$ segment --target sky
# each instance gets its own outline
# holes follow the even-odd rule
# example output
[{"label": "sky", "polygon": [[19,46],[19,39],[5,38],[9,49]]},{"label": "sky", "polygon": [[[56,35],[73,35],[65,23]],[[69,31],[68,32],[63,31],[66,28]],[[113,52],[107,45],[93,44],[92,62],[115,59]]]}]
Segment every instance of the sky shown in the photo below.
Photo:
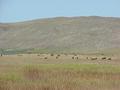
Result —
[{"label": "sky", "polygon": [[0,22],[18,22],[30,20],[43,18],[60,17],[66,17],[83,16],[97,16],[114,17],[120,17],[120,0],[0,0]]}]

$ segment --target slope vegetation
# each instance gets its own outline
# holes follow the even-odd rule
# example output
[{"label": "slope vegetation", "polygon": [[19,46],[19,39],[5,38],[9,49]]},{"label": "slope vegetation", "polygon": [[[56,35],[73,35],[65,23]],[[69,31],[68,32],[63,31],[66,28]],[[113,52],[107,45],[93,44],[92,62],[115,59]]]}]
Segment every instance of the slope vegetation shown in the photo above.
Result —
[{"label": "slope vegetation", "polygon": [[92,53],[107,52],[105,53],[112,52],[119,52],[120,50],[120,18],[104,17],[90,16],[92,17],[61,17],[44,19],[28,21],[24,22],[12,23],[1,23],[0,26],[0,48],[7,50],[22,50],[31,49],[34,51],[44,52],[48,52],[73,53]]}]

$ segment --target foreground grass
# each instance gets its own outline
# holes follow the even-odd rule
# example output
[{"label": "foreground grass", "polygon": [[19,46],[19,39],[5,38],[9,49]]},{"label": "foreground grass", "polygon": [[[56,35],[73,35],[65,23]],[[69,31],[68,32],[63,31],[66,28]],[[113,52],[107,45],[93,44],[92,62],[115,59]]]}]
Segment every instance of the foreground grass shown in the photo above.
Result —
[{"label": "foreground grass", "polygon": [[30,65],[11,67],[13,66],[8,66],[5,70],[1,70],[0,77],[0,90],[119,90],[120,88],[120,66],[103,65],[89,64],[44,64],[40,65]]}]

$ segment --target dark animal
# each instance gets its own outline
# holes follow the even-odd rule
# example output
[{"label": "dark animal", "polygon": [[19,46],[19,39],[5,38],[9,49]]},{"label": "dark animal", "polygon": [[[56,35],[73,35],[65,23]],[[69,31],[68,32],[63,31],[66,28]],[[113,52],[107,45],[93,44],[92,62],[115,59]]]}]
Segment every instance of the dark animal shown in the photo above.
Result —
[{"label": "dark animal", "polygon": [[48,59],[46,56],[44,59]]},{"label": "dark animal", "polygon": [[74,59],[74,57],[71,58]]},{"label": "dark animal", "polygon": [[58,57],[57,55],[56,59],[60,58]]},{"label": "dark animal", "polygon": [[95,57],[91,58],[91,60],[98,60],[96,59],[98,58]]},{"label": "dark animal", "polygon": [[40,54],[36,55],[39,56],[40,56]]},{"label": "dark animal", "polygon": [[106,58],[107,57],[102,57],[102,60],[105,60]]},{"label": "dark animal", "polygon": [[78,57],[75,58],[78,59]]},{"label": "dark animal", "polygon": [[51,56],[54,56],[54,54],[51,54]]},{"label": "dark animal", "polygon": [[56,56],[61,56],[59,54]]},{"label": "dark animal", "polygon": [[87,56],[86,59],[89,59]]},{"label": "dark animal", "polygon": [[113,60],[110,58],[108,58],[108,60]]}]

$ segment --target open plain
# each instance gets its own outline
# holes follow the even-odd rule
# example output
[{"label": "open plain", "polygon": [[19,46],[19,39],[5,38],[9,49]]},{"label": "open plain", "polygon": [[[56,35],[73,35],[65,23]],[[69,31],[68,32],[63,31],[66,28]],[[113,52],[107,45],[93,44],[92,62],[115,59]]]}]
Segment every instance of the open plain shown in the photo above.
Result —
[{"label": "open plain", "polygon": [[120,88],[120,61],[119,56],[112,55],[112,56],[106,55],[108,56],[102,55],[82,55],[64,54],[19,54],[15,55],[9,55],[1,56],[0,59],[0,90],[119,90]]}]

